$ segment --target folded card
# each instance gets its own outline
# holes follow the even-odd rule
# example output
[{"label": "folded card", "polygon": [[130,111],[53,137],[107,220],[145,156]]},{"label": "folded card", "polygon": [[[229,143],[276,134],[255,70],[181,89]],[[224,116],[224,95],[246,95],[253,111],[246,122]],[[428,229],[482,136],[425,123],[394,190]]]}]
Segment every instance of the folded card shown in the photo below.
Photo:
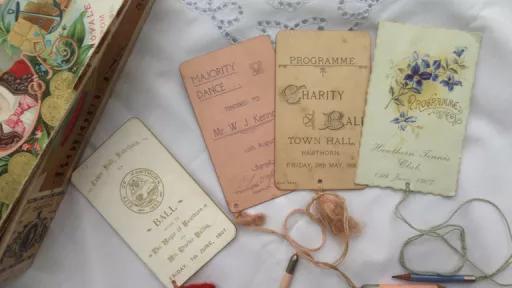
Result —
[{"label": "folded card", "polygon": [[109,139],[87,160],[73,173],[72,182],[158,277],[167,288],[173,279],[178,285],[182,284],[230,242],[236,235],[235,227],[208,196],[140,121],[132,118]]},{"label": "folded card", "polygon": [[189,60],[181,65],[181,73],[205,141],[230,210],[237,212],[285,194],[274,186],[274,113],[275,56],[270,39],[265,36],[260,36],[229,47]]},{"label": "folded card", "polygon": [[408,184],[411,190],[441,195],[450,196],[456,194],[462,147],[465,131],[481,38],[480,34],[453,30],[417,27],[395,23],[384,22],[380,24],[373,72],[370,85],[357,179],[357,183],[405,190]]},{"label": "folded card", "polygon": [[370,70],[370,57],[371,41],[367,32],[321,31],[283,31],[278,34],[276,42],[277,66],[276,127],[276,184],[278,188],[290,190],[295,189],[359,189],[364,187],[355,184],[355,178],[361,129],[363,124],[363,116]]}]

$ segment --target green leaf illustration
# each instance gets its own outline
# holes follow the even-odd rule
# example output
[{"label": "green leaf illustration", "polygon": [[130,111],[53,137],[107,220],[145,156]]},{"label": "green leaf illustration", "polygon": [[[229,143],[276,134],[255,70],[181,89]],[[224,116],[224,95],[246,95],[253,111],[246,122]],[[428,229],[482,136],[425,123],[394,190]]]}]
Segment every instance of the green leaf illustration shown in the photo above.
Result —
[{"label": "green leaf illustration", "polygon": [[49,139],[47,130],[44,125],[41,125],[42,129],[42,133],[40,138],[38,139],[38,143],[40,147],[41,151],[43,150],[48,142],[48,138]]},{"label": "green leaf illustration", "polygon": [[7,173],[8,164],[10,159],[10,156],[5,156],[1,158],[0,159],[0,176],[6,173]]},{"label": "green leaf illustration", "polygon": [[398,97],[399,98],[394,98],[393,101],[397,106],[405,106],[405,104],[404,104],[402,99]]},{"label": "green leaf illustration", "polygon": [[450,67],[449,70],[451,72],[455,74],[458,74],[458,71],[455,69]]},{"label": "green leaf illustration", "polygon": [[75,69],[73,69],[77,72],[80,71],[87,62],[90,53],[94,47],[95,46],[91,44],[87,44],[87,45],[81,47],[76,64]]},{"label": "green leaf illustration", "polygon": [[0,30],[6,34],[8,34],[10,32],[11,28],[11,23],[7,20],[8,18],[8,9],[14,5],[11,4],[15,1],[13,0],[6,0],[8,1],[4,1],[4,2],[0,8],[0,18],[1,16],[0,23]]},{"label": "green leaf illustration", "polygon": [[75,20],[68,29],[66,34],[65,36],[69,37],[75,41],[79,48],[83,45],[85,38],[86,34],[86,30],[84,17],[86,16],[85,12],[82,12]]}]

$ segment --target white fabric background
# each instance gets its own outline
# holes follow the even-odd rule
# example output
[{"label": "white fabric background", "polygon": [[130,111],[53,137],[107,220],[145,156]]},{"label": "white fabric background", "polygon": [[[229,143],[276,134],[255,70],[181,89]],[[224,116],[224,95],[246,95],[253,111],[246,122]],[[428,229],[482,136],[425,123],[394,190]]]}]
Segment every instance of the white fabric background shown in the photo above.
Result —
[{"label": "white fabric background", "polygon": [[[461,201],[474,197],[485,197],[501,205],[508,217],[512,218],[512,191],[509,187],[512,153],[512,88],[511,84],[512,50],[512,0],[384,0],[371,10],[369,19],[357,29],[368,30],[375,36],[378,20],[392,20],[413,24],[479,31],[484,34],[463,158],[458,196],[449,200],[433,196],[415,195],[405,211],[413,223],[424,225],[437,223]],[[226,210],[225,203],[178,72],[178,65],[186,59],[228,45],[229,41],[220,35],[209,16],[198,13],[179,0],[158,0],[155,7],[87,150],[88,155],[130,117],[137,116],[143,120],[213,198]],[[160,283],[74,187],[70,188],[33,267],[21,277],[4,286],[10,288],[52,288],[163,287]],[[393,216],[392,211],[402,193],[371,188],[361,192],[344,192],[352,214],[364,224],[364,233],[353,242],[349,256],[343,268],[358,284],[388,282],[390,275],[403,272],[398,263],[399,247],[413,232]],[[277,287],[292,251],[286,243],[272,236],[256,234],[242,229],[237,239],[193,278],[192,282],[211,281],[224,288],[251,287]],[[327,18],[326,29],[345,29],[354,24],[336,11],[338,0],[310,0],[297,10],[275,9],[266,1],[238,0],[244,12],[239,23],[227,30],[237,37],[244,39],[260,34],[257,21],[267,19],[294,23],[306,17],[317,16]],[[488,270],[497,266],[512,250],[512,245],[505,236],[505,230],[496,214],[486,206],[476,205],[464,211],[454,220],[467,226],[468,230],[470,256]],[[269,214],[269,226],[279,228],[284,216],[291,209],[304,206],[311,197],[311,192],[296,192],[253,209]],[[419,267],[448,268],[455,263],[452,253],[427,240],[409,255]],[[318,269],[305,262],[300,262],[293,287],[343,287],[336,273]],[[314,244],[319,240],[315,229],[304,218],[293,222],[293,234],[305,243]],[[331,242],[318,256],[331,261],[340,248]],[[356,4],[377,2],[373,0],[350,0]],[[474,287],[494,287],[489,282],[483,282]],[[512,271],[507,271],[503,278],[512,281]],[[357,4],[347,8],[358,9]]]}]

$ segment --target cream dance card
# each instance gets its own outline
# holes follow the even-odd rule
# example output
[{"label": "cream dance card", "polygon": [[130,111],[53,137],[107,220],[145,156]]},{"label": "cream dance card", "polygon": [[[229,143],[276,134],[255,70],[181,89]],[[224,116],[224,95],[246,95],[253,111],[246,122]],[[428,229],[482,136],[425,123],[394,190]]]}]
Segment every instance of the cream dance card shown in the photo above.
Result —
[{"label": "cream dance card", "polygon": [[374,186],[389,187],[402,190],[409,184],[410,190],[447,196],[452,196],[456,193],[463,141],[466,127],[481,38],[481,34],[452,30],[416,27],[396,23],[384,22],[380,24],[375,55],[374,67],[369,90],[357,178],[357,183]]},{"label": "cream dance card", "polygon": [[299,189],[360,189],[364,187],[355,184],[355,177],[365,103],[370,72],[370,57],[371,41],[367,32],[328,31],[282,31],[277,35],[276,46],[276,183],[278,188],[290,190]]},{"label": "cream dance card", "polygon": [[180,286],[229,243],[236,235],[235,227],[223,213],[147,128],[138,119],[131,119],[109,139],[87,160],[73,174],[72,182],[104,217],[134,251],[168,288],[173,279]]}]

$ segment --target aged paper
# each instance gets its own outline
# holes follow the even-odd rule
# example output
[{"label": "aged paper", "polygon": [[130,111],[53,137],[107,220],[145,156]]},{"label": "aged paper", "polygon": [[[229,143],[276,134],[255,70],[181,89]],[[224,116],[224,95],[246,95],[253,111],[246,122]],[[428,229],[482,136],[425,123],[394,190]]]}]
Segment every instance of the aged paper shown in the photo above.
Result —
[{"label": "aged paper", "polygon": [[462,148],[480,44],[481,34],[460,31],[430,28],[422,28],[395,23],[384,22],[380,24],[373,72],[370,85],[357,179],[357,183],[406,190],[406,184],[410,185],[411,190],[447,196],[453,196],[456,192]]},{"label": "aged paper", "polygon": [[355,174],[357,163],[364,109],[370,70],[370,57],[371,41],[367,32],[317,31],[283,31],[278,34],[276,48],[277,57],[276,110],[276,184],[278,188],[290,190],[297,189],[360,189],[364,187],[355,184]]},{"label": "aged paper", "polygon": [[134,251],[168,288],[172,279],[181,285],[230,242],[235,237],[236,231],[234,226],[216,205],[139,120],[131,119],[98,149],[73,175],[72,182],[104,217]]},{"label": "aged paper", "polygon": [[230,210],[235,213],[282,195],[286,193],[277,189],[274,184],[274,117],[275,56],[270,39],[265,36],[260,36],[226,48],[189,60],[181,65],[181,73],[205,141]]}]

